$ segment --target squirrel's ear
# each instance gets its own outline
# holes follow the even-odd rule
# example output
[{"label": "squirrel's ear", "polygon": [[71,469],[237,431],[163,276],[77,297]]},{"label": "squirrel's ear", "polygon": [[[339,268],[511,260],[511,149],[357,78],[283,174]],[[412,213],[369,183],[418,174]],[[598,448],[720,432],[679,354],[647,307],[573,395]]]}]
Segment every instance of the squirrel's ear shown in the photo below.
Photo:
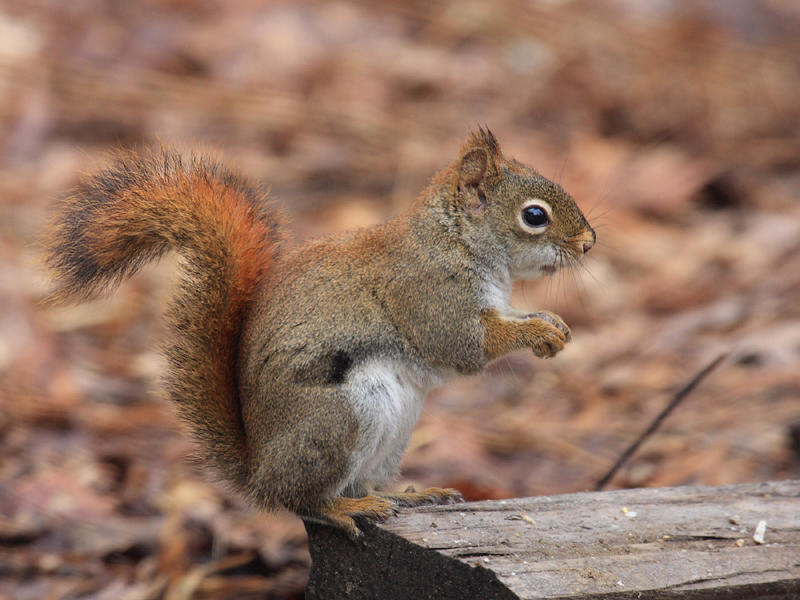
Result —
[{"label": "squirrel's ear", "polygon": [[478,185],[486,176],[494,173],[496,169],[495,158],[500,155],[499,146],[493,134],[487,129],[480,128],[477,132],[470,134],[463,147],[459,164],[459,170],[460,182],[466,185]]},{"label": "squirrel's ear", "polygon": [[486,151],[482,148],[476,148],[469,151],[462,157],[459,166],[459,170],[460,182],[466,185],[477,185],[485,176],[488,166],[489,159]]}]

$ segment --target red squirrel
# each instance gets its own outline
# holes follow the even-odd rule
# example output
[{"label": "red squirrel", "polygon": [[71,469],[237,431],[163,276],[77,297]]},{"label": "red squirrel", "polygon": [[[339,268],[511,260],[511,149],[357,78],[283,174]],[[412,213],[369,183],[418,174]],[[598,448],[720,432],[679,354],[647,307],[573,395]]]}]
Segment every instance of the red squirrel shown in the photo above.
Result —
[{"label": "red squirrel", "polygon": [[182,254],[182,279],[166,315],[171,335],[165,387],[205,459],[255,506],[266,509],[285,507],[306,519],[339,527],[355,538],[360,534],[354,517],[385,519],[401,507],[460,500],[457,490],[437,488],[399,493],[377,491],[395,475],[428,391],[451,375],[478,373],[490,360],[527,347],[538,357],[554,357],[570,339],[570,330],[559,316],[545,311],[530,314],[509,307],[512,280],[537,278],[579,261],[595,242],[595,233],[573,200],[561,187],[503,153],[491,131],[482,129],[469,135],[456,160],[433,179],[408,212],[382,224],[288,247],[282,216],[261,189],[212,160],[164,149],[143,154],[119,154],[109,167],[89,177],[62,202],[45,237],[48,264],[58,282],[54,300],[82,298],[117,284],[144,264],[173,249]]}]

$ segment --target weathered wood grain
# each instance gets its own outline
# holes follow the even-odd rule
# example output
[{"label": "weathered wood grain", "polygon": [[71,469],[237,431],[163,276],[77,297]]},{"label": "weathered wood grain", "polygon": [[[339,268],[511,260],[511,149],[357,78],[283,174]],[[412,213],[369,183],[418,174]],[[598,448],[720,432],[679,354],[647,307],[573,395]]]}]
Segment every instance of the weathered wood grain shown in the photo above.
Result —
[{"label": "weathered wood grain", "polygon": [[[800,480],[715,487],[688,487],[610,491],[427,507],[406,511],[379,526],[362,523],[363,543],[356,544],[336,530],[307,523],[313,566],[305,597],[316,600],[335,598],[437,599],[464,598],[656,599],[693,598],[800,598]],[[763,545],[752,537],[760,520],[767,522]]]}]

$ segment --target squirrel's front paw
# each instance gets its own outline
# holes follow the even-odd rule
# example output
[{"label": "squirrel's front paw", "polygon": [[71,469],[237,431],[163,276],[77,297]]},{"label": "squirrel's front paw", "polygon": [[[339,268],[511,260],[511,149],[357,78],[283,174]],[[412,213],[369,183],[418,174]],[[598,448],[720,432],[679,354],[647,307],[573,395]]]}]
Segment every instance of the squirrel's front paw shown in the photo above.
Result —
[{"label": "squirrel's front paw", "polygon": [[525,316],[526,319],[540,319],[549,323],[558,329],[564,334],[566,342],[571,341],[571,333],[570,329],[561,317],[558,315],[549,311],[538,311]]},{"label": "squirrel's front paw", "polygon": [[528,345],[537,357],[549,358],[554,356],[562,350],[571,337],[569,330],[562,320],[553,313],[538,313],[524,324]]}]

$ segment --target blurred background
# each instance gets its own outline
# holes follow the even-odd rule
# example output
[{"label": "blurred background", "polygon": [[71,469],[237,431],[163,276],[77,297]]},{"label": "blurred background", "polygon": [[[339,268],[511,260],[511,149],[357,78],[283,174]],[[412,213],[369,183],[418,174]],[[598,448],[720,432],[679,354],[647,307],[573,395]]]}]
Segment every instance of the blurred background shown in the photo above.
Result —
[{"label": "blurred background", "polygon": [[720,484],[800,477],[800,5],[793,0],[669,1],[604,0],[345,2],[3,0],[0,4],[0,598],[180,599],[189,598],[301,598],[309,562],[302,523],[292,515],[257,515],[186,459],[192,450],[156,385],[163,366],[156,347],[164,334],[160,316],[175,276],[174,258],[149,267],[110,297],[71,307],[40,307],[50,285],[37,262],[36,238],[52,204],[115,147],[138,147],[164,142],[212,150],[238,170],[271,186],[273,196],[292,218],[297,239],[376,223],[404,210],[436,170],[453,161],[468,130],[486,124],[507,152],[563,185],[579,202],[599,236],[583,268],[515,289],[516,306],[557,311],[572,327],[574,340],[555,360],[544,362],[522,352],[494,364],[482,376],[459,380],[431,394],[407,454],[401,483],[459,487],[470,500],[590,490],[681,386],[721,351],[731,357],[688,398],[611,482],[611,487]]}]

